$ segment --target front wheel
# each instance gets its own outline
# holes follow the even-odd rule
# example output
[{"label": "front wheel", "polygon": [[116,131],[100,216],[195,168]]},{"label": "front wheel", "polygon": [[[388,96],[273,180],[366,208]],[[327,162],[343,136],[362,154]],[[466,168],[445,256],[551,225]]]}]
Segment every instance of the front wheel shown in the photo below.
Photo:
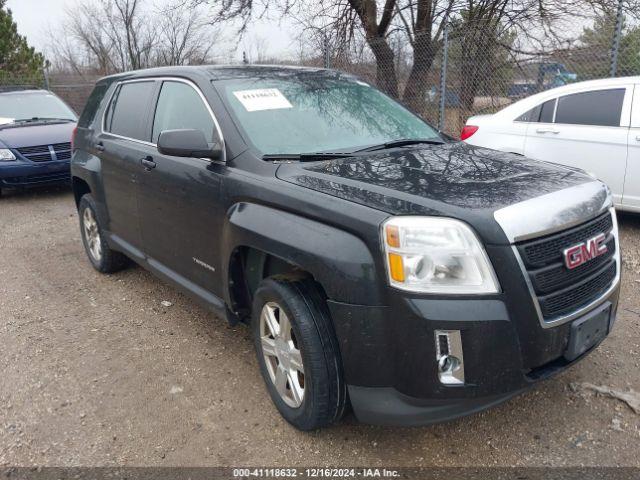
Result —
[{"label": "front wheel", "polygon": [[325,302],[313,282],[306,279],[292,279],[273,277],[262,281],[254,296],[252,324],[252,330],[260,368],[272,400],[283,417],[290,423],[300,430],[312,430],[326,426],[341,418],[346,404],[346,387],[343,381],[341,362],[336,338]]}]

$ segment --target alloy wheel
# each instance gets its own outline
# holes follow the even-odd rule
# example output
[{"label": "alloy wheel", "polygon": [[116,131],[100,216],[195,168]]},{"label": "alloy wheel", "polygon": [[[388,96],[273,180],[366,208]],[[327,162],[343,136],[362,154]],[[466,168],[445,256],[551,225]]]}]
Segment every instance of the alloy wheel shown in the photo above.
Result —
[{"label": "alloy wheel", "polygon": [[299,408],[304,401],[305,387],[304,367],[301,353],[289,318],[283,309],[276,302],[268,302],[263,306],[260,316],[260,338],[262,351],[269,375],[278,393],[284,402],[291,408]]},{"label": "alloy wheel", "polygon": [[102,258],[102,246],[97,222],[93,212],[90,208],[85,208],[83,214],[83,230],[89,251],[90,254],[96,262],[100,262]]}]

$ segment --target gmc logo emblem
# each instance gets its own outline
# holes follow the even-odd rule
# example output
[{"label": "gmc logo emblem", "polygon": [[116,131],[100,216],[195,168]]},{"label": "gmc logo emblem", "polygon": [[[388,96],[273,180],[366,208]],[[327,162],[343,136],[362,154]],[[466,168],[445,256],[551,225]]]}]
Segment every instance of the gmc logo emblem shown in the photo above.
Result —
[{"label": "gmc logo emblem", "polygon": [[582,243],[569,247],[563,251],[563,255],[566,267],[569,269],[573,269],[595,258],[604,254],[608,251],[607,247],[604,243],[606,237],[604,233],[602,233],[589,239]]}]

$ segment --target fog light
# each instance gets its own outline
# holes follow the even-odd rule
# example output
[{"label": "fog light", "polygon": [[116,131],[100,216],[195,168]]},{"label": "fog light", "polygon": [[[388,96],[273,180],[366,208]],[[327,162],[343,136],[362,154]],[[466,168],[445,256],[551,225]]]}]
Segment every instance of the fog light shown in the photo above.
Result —
[{"label": "fog light", "polygon": [[463,353],[462,350],[461,335],[459,330],[435,330],[436,357],[438,368],[438,374],[440,382],[446,385],[463,385],[465,380],[464,373]]},{"label": "fog light", "polygon": [[456,356],[446,355],[441,357],[438,363],[440,373],[450,373],[456,371],[460,368],[460,361]]}]

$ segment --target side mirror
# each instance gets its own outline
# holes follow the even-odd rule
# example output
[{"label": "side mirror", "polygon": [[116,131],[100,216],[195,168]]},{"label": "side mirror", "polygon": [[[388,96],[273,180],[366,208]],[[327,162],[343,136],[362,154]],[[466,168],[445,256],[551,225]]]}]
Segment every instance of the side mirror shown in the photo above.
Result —
[{"label": "side mirror", "polygon": [[168,130],[162,131],[158,139],[157,148],[160,154],[182,157],[187,157],[208,158],[214,160],[218,160],[222,158],[222,150],[218,143],[210,144],[207,141],[204,134],[201,130],[189,129],[182,129],[180,130]]}]

